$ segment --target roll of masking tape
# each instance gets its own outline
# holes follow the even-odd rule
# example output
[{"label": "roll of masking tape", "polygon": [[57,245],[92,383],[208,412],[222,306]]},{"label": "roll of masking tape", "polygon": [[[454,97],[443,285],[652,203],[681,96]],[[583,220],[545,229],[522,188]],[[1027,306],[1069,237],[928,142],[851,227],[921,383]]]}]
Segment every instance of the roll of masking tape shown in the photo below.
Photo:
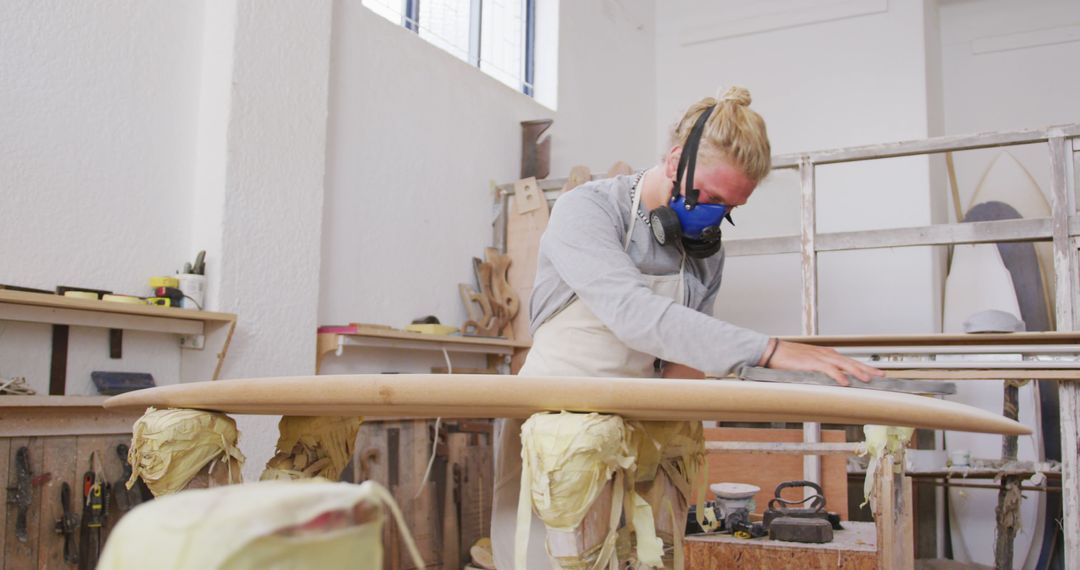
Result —
[{"label": "roll of masking tape", "polygon": [[165,277],[151,277],[149,280],[149,284],[151,288],[168,287],[179,288],[179,280],[175,277],[163,276]]},{"label": "roll of masking tape", "polygon": [[147,302],[143,299],[138,297],[126,295],[114,295],[108,294],[103,297],[103,301],[134,304],[144,304]]},{"label": "roll of masking tape", "polygon": [[97,293],[86,291],[64,291],[64,297],[80,299],[97,300],[98,298]]}]

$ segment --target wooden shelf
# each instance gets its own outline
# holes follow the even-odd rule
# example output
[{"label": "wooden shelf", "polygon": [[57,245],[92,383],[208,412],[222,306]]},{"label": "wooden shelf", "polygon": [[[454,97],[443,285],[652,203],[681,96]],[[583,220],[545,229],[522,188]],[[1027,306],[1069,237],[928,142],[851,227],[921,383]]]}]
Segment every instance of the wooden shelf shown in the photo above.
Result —
[{"label": "wooden shelf", "polygon": [[19,408],[23,409],[34,408],[64,408],[87,407],[103,409],[103,402],[109,398],[105,396],[59,396],[37,395],[0,395],[0,409]]},{"label": "wooden shelf", "polygon": [[106,435],[131,433],[133,423],[140,416],[141,412],[106,410],[102,404],[108,398],[103,396],[55,396],[33,395],[29,396],[0,396],[0,437],[62,436],[83,435]]},{"label": "wooden shelf", "polygon": [[316,374],[321,366],[322,359],[330,352],[340,356],[346,347],[386,348],[412,350],[426,350],[511,356],[515,350],[530,347],[530,342],[494,338],[436,335],[390,330],[371,330],[355,333],[318,333]]},{"label": "wooden shelf", "polygon": [[1080,332],[1018,332],[1016,333],[959,334],[936,333],[932,334],[872,335],[847,335],[787,336],[780,339],[796,342],[834,347],[878,346],[936,346],[969,345],[976,346],[981,344],[1004,345],[1037,344],[1080,344]]},{"label": "wooden shelf", "polygon": [[[48,324],[178,334],[195,340],[183,346],[199,349],[203,347],[204,336],[212,333],[221,339],[213,379],[218,377],[236,325],[236,314],[137,304],[122,303],[90,299],[80,299],[40,293],[6,290],[0,290],[0,320]],[[58,327],[54,327],[53,371],[50,380],[50,391],[57,393],[63,390],[66,372],[67,332],[63,329],[58,343]],[[118,334],[109,341],[119,347],[121,338]]]},{"label": "wooden shelf", "polygon": [[0,290],[0,320],[73,325],[116,329],[171,333],[187,335],[202,335],[207,324],[232,324],[237,320],[234,314],[156,306],[71,298],[55,295],[5,290]]}]

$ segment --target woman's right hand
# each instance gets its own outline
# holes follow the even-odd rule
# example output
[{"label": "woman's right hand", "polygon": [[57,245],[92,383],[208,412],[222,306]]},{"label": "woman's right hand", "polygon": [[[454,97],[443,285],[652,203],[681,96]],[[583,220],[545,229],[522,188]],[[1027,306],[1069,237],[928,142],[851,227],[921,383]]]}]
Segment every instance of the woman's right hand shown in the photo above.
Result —
[{"label": "woman's right hand", "polygon": [[768,368],[784,370],[822,372],[842,386],[849,386],[847,375],[853,376],[864,383],[869,382],[872,377],[884,377],[883,371],[842,355],[832,348],[777,340],[776,348],[768,363]]}]

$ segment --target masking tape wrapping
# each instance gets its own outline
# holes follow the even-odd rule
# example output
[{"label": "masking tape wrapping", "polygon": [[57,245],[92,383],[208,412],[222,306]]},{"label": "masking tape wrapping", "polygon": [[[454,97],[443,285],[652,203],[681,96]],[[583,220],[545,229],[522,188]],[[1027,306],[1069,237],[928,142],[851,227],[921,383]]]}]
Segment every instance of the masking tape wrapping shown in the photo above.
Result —
[{"label": "masking tape wrapping", "polygon": [[663,470],[688,505],[696,497],[698,523],[704,525],[704,501],[708,475],[702,422],[671,421],[641,422],[629,422],[632,429],[631,444],[635,450],[637,465],[631,481],[627,508],[636,540],[637,562],[656,567],[661,567],[664,543],[656,534],[653,507],[661,508],[661,514],[670,517],[675,536],[670,537],[676,569],[683,566],[681,543],[684,521],[675,514],[675,507],[667,498],[659,505],[650,505],[633,490],[636,483],[655,480],[658,470]]},{"label": "masking tape wrapping", "polygon": [[608,482],[617,475],[609,532],[599,552],[589,554],[596,556],[596,567],[610,563],[613,559],[618,518],[622,502],[622,474],[634,464],[625,422],[618,416],[561,412],[557,414],[535,414],[522,426],[522,485],[518,513],[515,557],[517,567],[525,568],[525,549],[531,516],[529,512],[530,498],[532,507],[548,528],[571,531],[578,527]]},{"label": "masking tape wrapping", "polygon": [[914,432],[914,428],[873,425],[866,425],[864,428],[866,453],[870,455],[865,478],[864,489],[864,501],[859,507],[865,506],[868,502],[873,503],[877,501],[873,493],[875,478],[884,454],[893,454],[898,455],[898,460],[894,465],[894,469],[900,469],[904,466],[903,451]]},{"label": "masking tape wrapping", "polygon": [[[522,426],[522,489],[519,503],[516,548],[517,565],[523,568],[531,505],[546,526],[554,530],[571,531],[578,528],[609,480],[615,479],[609,533],[604,542],[575,561],[561,559],[557,561],[563,568],[598,567],[627,559],[632,548],[637,562],[654,568],[663,566],[664,541],[657,536],[652,506],[634,490],[635,483],[653,481],[661,469],[689,505],[696,481],[699,503],[703,505],[705,485],[707,481],[703,430],[700,422],[626,422],[617,416],[560,412],[556,414],[535,414]],[[670,537],[674,546],[681,544],[682,522],[670,500],[664,500],[657,508],[670,519],[676,536]],[[622,510],[626,512],[637,546],[628,547],[630,534],[616,529]],[[682,567],[681,548],[674,549],[676,567]],[[699,507],[699,519],[704,509]]]},{"label": "masking tape wrapping", "polygon": [[279,437],[276,448],[276,454],[268,462],[259,480],[285,479],[290,480],[320,477],[333,481],[339,480],[341,473],[350,461],[362,418],[358,417],[324,417],[284,416],[279,423]]},{"label": "masking tape wrapping", "polygon": [[238,432],[234,421],[224,414],[182,409],[158,410],[151,407],[134,425],[128,460],[134,470],[126,485],[130,490],[140,476],[155,496],[169,495],[183,489],[205,465],[213,463],[211,470],[223,462],[228,472],[228,483],[242,483],[240,468],[245,460],[237,445]]},{"label": "masking tape wrapping", "polygon": [[370,480],[359,485],[306,480],[302,481],[271,481],[201,490],[192,490],[144,503],[122,518],[112,532],[97,567],[101,570],[215,568],[227,570],[252,570],[268,568],[359,568],[367,570],[382,570],[382,530],[385,509],[390,509],[415,567],[423,569],[424,563],[393,499],[387,490]]}]

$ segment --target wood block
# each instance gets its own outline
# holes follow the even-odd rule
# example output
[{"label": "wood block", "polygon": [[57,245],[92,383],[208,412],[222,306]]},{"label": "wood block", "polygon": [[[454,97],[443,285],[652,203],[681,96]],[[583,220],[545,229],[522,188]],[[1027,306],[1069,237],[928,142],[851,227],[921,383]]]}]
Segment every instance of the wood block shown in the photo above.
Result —
[{"label": "wood block", "polygon": [[833,542],[825,544],[806,544],[756,539],[741,539],[725,534],[692,535],[684,540],[687,570],[706,570],[733,568],[745,568],[779,570],[878,570],[877,540],[873,523],[861,523],[847,522],[844,531],[836,531]]},{"label": "wood block", "polygon": [[536,272],[540,237],[546,228],[549,216],[549,210],[546,200],[540,199],[537,207],[521,214],[516,204],[520,196],[516,195],[509,198],[512,203],[507,209],[507,221],[506,252],[512,259],[508,272],[509,285],[517,293],[521,307],[512,322],[513,336],[516,340],[530,340],[528,301],[531,297]]},{"label": "wood block", "polygon": [[[791,454],[731,454],[726,453],[708,455],[709,483],[730,482],[746,483],[759,486],[762,490],[754,496],[756,512],[763,513],[767,508],[769,500],[773,498],[775,488],[780,482],[803,479],[803,464],[801,455]],[[838,513],[843,521],[848,519],[847,500],[847,480],[846,457],[838,455],[822,456],[822,485],[828,510]],[[741,428],[708,428],[704,430],[706,441],[781,442],[802,442],[802,430]],[[840,443],[846,441],[843,430],[823,430],[822,442]],[[790,490],[791,495],[786,497],[793,499],[801,499],[800,490]],[[715,498],[710,491],[707,495],[708,500]]]},{"label": "wood block", "polygon": [[876,499],[872,505],[874,513],[877,537],[883,537],[878,542],[878,550],[879,568],[883,570],[904,570],[914,567],[913,519],[911,511],[911,478],[893,472],[894,456],[884,455],[874,480]]},{"label": "wood block", "polygon": [[[41,508],[40,487],[33,487],[33,500],[27,512],[27,542],[20,542],[15,534],[18,509],[14,505],[6,504],[7,518],[4,532],[5,536],[4,569],[32,569],[37,568],[40,537],[40,526]],[[43,438],[37,437],[28,438],[11,438],[8,458],[7,485],[14,485],[16,480],[16,462],[15,457],[19,449],[24,446],[28,448],[32,476],[37,477],[43,474]]]},{"label": "wood block", "polygon": [[52,474],[50,480],[39,488],[41,504],[41,517],[39,525],[39,535],[42,539],[38,554],[39,568],[65,568],[64,553],[64,537],[54,532],[56,522],[63,517],[63,509],[60,501],[62,484],[66,482],[71,488],[71,507],[76,514],[81,511],[79,504],[82,489],[81,476],[76,469],[77,447],[77,438],[72,436],[44,438],[43,470]]},{"label": "wood block", "polygon": [[520,215],[528,213],[542,207],[546,208],[546,200],[542,192],[539,188],[535,177],[530,177],[514,182],[514,192],[515,212]]}]

